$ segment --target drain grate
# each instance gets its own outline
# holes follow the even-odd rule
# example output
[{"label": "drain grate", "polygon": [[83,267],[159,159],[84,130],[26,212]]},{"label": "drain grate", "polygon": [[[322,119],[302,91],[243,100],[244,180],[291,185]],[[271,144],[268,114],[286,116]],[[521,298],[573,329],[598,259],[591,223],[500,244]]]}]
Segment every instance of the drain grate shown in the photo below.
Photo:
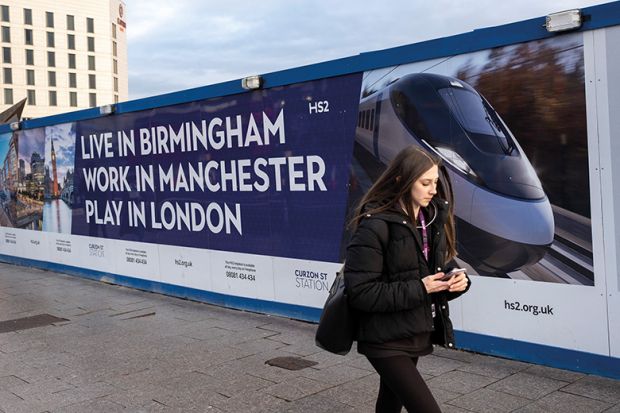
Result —
[{"label": "drain grate", "polygon": [[278,358],[271,359],[265,362],[265,364],[278,367],[289,370],[299,370],[319,364],[313,361],[308,360],[297,357],[276,357]]},{"label": "drain grate", "polygon": [[0,321],[0,333],[12,332],[22,330],[38,327],[50,325],[58,322],[65,321],[69,321],[68,319],[60,318],[53,316],[49,314],[40,314],[38,315],[17,319],[2,321]]}]

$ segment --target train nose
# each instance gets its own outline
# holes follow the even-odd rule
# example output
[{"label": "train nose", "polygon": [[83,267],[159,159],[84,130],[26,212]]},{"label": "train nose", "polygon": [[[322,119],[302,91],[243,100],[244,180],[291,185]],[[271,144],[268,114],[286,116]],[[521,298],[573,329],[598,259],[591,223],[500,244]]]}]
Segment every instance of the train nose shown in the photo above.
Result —
[{"label": "train nose", "polygon": [[[490,273],[505,273],[517,270],[537,262],[545,255],[554,237],[554,220],[551,207],[547,198],[535,201],[510,198],[476,188],[471,196],[471,207],[457,210],[457,230],[460,256],[477,269]],[[459,199],[455,199],[456,205],[459,206]]]},{"label": "train nose", "polygon": [[467,262],[480,273],[495,274],[506,274],[535,264],[543,258],[549,249],[549,245],[536,245],[518,242],[485,231],[472,225],[466,221],[457,218],[458,250],[460,258]]},{"label": "train nose", "polygon": [[480,159],[486,161],[483,163],[476,163],[478,175],[489,189],[495,192],[519,199],[536,200],[540,200],[545,198],[545,194],[543,190],[542,185],[534,169],[524,155],[518,154],[519,155],[499,157],[495,156],[479,155]]},{"label": "train nose", "polygon": [[503,180],[493,180],[485,182],[489,189],[501,193],[514,197],[522,199],[540,199],[545,198],[545,194],[542,188],[539,184],[528,182],[519,182],[510,176]]}]

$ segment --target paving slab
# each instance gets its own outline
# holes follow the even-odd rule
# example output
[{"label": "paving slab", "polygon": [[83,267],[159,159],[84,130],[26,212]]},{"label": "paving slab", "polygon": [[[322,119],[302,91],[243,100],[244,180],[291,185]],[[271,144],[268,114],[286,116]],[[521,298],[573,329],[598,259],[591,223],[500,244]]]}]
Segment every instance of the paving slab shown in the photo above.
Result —
[{"label": "paving slab", "polygon": [[519,413],[593,413],[606,411],[612,405],[591,398],[579,396],[559,391],[552,393],[533,403],[515,411]]},{"label": "paving slab", "polygon": [[488,389],[509,394],[520,397],[533,400],[541,398],[547,394],[551,393],[568,385],[568,382],[553,379],[534,375],[522,372],[521,371],[492,384],[487,387]]},{"label": "paving slab", "polygon": [[446,403],[446,404],[466,409],[471,411],[490,412],[510,412],[526,405],[530,404],[530,400],[486,388],[483,388],[463,395]]},{"label": "paving slab", "polygon": [[574,394],[588,397],[610,403],[615,404],[620,402],[620,381],[594,376],[587,376],[578,380],[562,389],[563,391]]}]

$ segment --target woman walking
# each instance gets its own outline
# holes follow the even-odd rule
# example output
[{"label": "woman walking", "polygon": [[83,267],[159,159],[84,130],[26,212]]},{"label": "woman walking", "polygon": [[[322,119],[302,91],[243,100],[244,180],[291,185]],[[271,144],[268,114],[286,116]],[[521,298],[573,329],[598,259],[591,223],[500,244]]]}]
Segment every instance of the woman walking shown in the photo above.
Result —
[{"label": "woman walking", "polygon": [[352,223],[356,228],[347,250],[344,276],[350,306],[358,311],[359,321],[357,334],[358,352],[365,355],[380,376],[380,386],[376,406],[377,413],[400,412],[403,406],[410,412],[440,412],[438,405],[417,369],[418,357],[432,353],[432,344],[454,347],[452,324],[449,319],[448,301],[462,295],[470,286],[469,280],[464,271],[458,271],[448,278],[446,266],[456,254],[454,222],[451,203],[452,197],[448,176],[442,172],[440,159],[418,148],[411,146],[401,151],[394,159],[361,201]]}]

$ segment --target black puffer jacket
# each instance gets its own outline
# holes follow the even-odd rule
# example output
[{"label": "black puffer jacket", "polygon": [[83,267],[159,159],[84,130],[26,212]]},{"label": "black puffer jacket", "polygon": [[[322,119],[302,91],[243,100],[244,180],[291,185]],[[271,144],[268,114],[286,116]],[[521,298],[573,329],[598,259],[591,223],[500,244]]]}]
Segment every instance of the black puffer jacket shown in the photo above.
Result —
[{"label": "black puffer jacket", "polygon": [[[407,215],[398,210],[391,210],[374,215],[368,214],[360,222],[347,249],[344,277],[350,306],[358,311],[359,321],[357,341],[373,343],[381,343],[411,337],[419,333],[427,333],[433,331],[432,342],[449,347],[454,347],[454,337],[449,315],[448,301],[459,296],[464,292],[456,293],[443,292],[428,294],[422,281],[425,276],[445,270],[446,237],[444,226],[448,212],[448,205],[446,201],[435,198],[426,210],[427,221],[437,214],[429,229],[428,235],[431,240],[431,254],[428,261],[423,257],[421,236]],[[434,325],[431,310],[431,303],[435,303],[437,314]]]}]

